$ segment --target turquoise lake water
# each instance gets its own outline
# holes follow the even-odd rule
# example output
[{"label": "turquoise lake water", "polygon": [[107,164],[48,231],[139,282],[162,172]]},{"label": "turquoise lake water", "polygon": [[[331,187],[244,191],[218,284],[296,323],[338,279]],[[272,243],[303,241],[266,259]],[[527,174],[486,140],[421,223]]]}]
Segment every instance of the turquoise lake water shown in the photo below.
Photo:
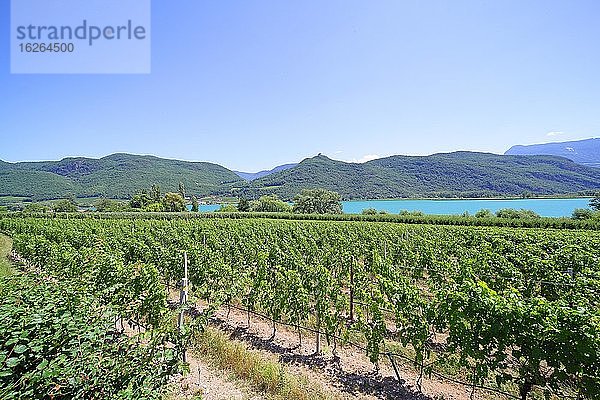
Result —
[{"label": "turquoise lake water", "polygon": [[[488,209],[495,212],[503,208],[525,209],[533,211],[542,216],[549,217],[569,217],[575,208],[587,208],[591,199],[579,198],[577,199],[525,199],[503,200],[389,200],[350,201],[343,203],[343,209],[345,213],[360,214],[364,209],[371,208],[396,214],[402,210],[415,211],[421,211],[427,214],[435,214],[444,215],[461,214],[466,211],[473,214],[482,209]],[[200,205],[200,211],[209,212],[219,209],[220,205]]]},{"label": "turquoise lake water", "polygon": [[451,215],[456,214],[461,214],[466,211],[473,214],[482,209],[488,209],[495,212],[503,208],[524,209],[531,210],[542,216],[549,217],[569,217],[575,208],[587,208],[589,204],[589,199],[579,199],[525,199],[503,200],[385,200],[359,201],[343,202],[343,209],[345,213],[361,213],[363,209],[370,208],[374,208],[378,210],[384,210],[390,213],[398,214],[401,210],[416,211],[421,211],[427,214]]}]

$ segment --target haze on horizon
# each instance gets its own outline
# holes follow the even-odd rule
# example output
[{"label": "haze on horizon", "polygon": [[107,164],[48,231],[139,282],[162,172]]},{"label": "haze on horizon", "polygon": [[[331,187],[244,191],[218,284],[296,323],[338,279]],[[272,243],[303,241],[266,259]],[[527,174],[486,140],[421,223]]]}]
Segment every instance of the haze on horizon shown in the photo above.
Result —
[{"label": "haze on horizon", "polygon": [[[56,160],[69,156],[101,157],[114,153],[150,154],[166,158],[213,162],[238,171],[259,171],[319,154],[346,161],[361,161],[394,154],[419,155],[462,150],[504,153],[511,145],[566,141],[600,136],[600,87],[598,46],[600,3],[591,0],[567,2],[552,0],[487,2],[457,1],[310,1],[290,5],[272,1],[216,2],[185,0],[173,3],[153,1],[152,52],[152,73],[148,75],[11,75],[8,56],[0,64],[0,115],[1,159],[5,161]],[[0,26],[10,26],[9,1],[0,6]],[[7,28],[1,32],[0,53],[9,56]]]}]

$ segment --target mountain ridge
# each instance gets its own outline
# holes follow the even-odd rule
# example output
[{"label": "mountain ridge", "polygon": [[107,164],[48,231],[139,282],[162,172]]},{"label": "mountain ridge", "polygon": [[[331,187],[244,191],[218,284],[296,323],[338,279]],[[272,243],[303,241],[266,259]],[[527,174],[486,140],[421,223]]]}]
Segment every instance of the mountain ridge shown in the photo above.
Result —
[{"label": "mountain ridge", "polygon": [[25,197],[34,200],[46,200],[71,196],[82,197],[104,197],[124,199],[157,183],[163,191],[177,191],[178,182],[184,182],[187,194],[202,197],[211,195],[254,198],[267,194],[275,194],[288,201],[303,189],[323,188],[339,192],[344,199],[368,199],[422,197],[487,197],[528,194],[543,195],[587,193],[600,189],[600,169],[579,165],[564,157],[505,155],[462,151],[421,156],[391,156],[362,163],[351,163],[332,159],[323,155],[307,158],[296,164],[275,167],[270,174],[246,182],[235,172],[217,164],[167,159],[154,156],[117,153],[100,158],[68,157],[58,161],[41,161],[14,163],[0,162],[0,196]]},{"label": "mountain ridge", "polygon": [[264,177],[272,174],[278,172],[293,168],[299,164],[297,163],[290,163],[286,164],[280,165],[268,170],[264,170],[254,173],[244,172],[232,170],[235,173],[243,179],[247,181],[252,181],[256,179]]},{"label": "mountain ridge", "polygon": [[526,193],[544,195],[573,193],[600,188],[600,170],[579,165],[565,158],[552,156],[507,156],[488,153],[462,152],[440,153],[427,156],[392,156],[361,163],[349,163],[331,159],[322,155],[304,160],[295,168],[255,180],[241,190],[246,197],[253,197],[273,193],[287,200],[303,189],[319,187],[339,192],[344,199],[377,198],[436,197],[491,197],[501,195],[519,195]]},{"label": "mountain ridge", "polygon": [[514,145],[503,154],[507,155],[551,155],[564,157],[583,165],[600,168],[600,137],[581,140],[545,143],[528,145]]}]

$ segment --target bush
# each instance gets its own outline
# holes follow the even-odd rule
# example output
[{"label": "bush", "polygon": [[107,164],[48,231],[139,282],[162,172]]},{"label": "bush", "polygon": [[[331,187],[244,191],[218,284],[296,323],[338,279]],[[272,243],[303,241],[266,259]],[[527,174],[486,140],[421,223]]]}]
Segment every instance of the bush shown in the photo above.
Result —
[{"label": "bush", "polygon": [[250,212],[251,210],[251,206],[249,201],[245,198],[241,198],[239,201],[237,208],[239,212]]},{"label": "bush", "polygon": [[309,190],[305,189],[298,195],[294,199],[293,211],[296,213],[309,214],[342,214],[341,196],[335,192],[322,189],[315,189]]},{"label": "bush", "polygon": [[94,205],[96,211],[101,212],[115,212],[124,211],[126,207],[125,203],[105,198],[101,198],[101,199],[97,201]]},{"label": "bush", "polygon": [[226,204],[228,205],[221,205],[220,208],[215,212],[229,213],[233,212],[237,212],[239,211],[237,207],[235,205],[231,204]]},{"label": "bush", "polygon": [[29,203],[24,206],[23,212],[28,213],[41,213],[49,211],[49,207],[45,205],[39,203],[33,202],[34,203]]},{"label": "bush", "polygon": [[507,208],[496,211],[496,216],[500,218],[515,219],[522,219],[541,218],[538,214],[530,210],[521,209],[519,210]]},{"label": "bush", "polygon": [[490,218],[494,217],[494,215],[491,210],[487,209],[481,209],[475,213],[475,217],[478,218]]},{"label": "bush", "polygon": [[398,215],[403,216],[425,216],[425,215],[422,211],[416,210],[415,211],[401,210]]},{"label": "bush", "polygon": [[292,206],[285,202],[279,199],[278,195],[266,195],[261,197],[257,200],[251,202],[251,210],[254,212],[279,212],[288,213],[292,211]]},{"label": "bush", "polygon": [[152,203],[146,206],[145,206],[143,210],[146,212],[161,212],[166,211],[161,203]]},{"label": "bush", "polygon": [[76,212],[78,211],[78,207],[74,200],[70,199],[67,199],[59,201],[52,206],[53,211],[58,212]]},{"label": "bush", "polygon": [[572,218],[578,220],[588,220],[593,218],[595,213],[591,210],[586,208],[579,208],[574,210],[572,214]]},{"label": "bush", "polygon": [[363,209],[362,212],[363,215],[377,215],[378,211],[374,208],[366,208],[368,209]]}]

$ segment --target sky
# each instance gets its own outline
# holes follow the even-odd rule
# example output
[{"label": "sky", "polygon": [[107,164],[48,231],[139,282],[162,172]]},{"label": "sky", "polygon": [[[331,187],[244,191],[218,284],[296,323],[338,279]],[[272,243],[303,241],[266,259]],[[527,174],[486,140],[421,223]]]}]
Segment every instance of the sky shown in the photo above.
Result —
[{"label": "sky", "polygon": [[50,75],[10,74],[10,1],[0,0],[0,159],[13,162],[27,160],[54,160],[69,156],[101,157],[118,151],[187,160],[215,162],[235,170],[256,171],[323,153],[338,160],[360,161],[393,154],[421,155],[460,150],[502,153],[513,145],[600,137],[600,1],[509,0],[495,1],[307,0],[291,2],[258,0],[152,0],[152,62],[150,74]]}]

